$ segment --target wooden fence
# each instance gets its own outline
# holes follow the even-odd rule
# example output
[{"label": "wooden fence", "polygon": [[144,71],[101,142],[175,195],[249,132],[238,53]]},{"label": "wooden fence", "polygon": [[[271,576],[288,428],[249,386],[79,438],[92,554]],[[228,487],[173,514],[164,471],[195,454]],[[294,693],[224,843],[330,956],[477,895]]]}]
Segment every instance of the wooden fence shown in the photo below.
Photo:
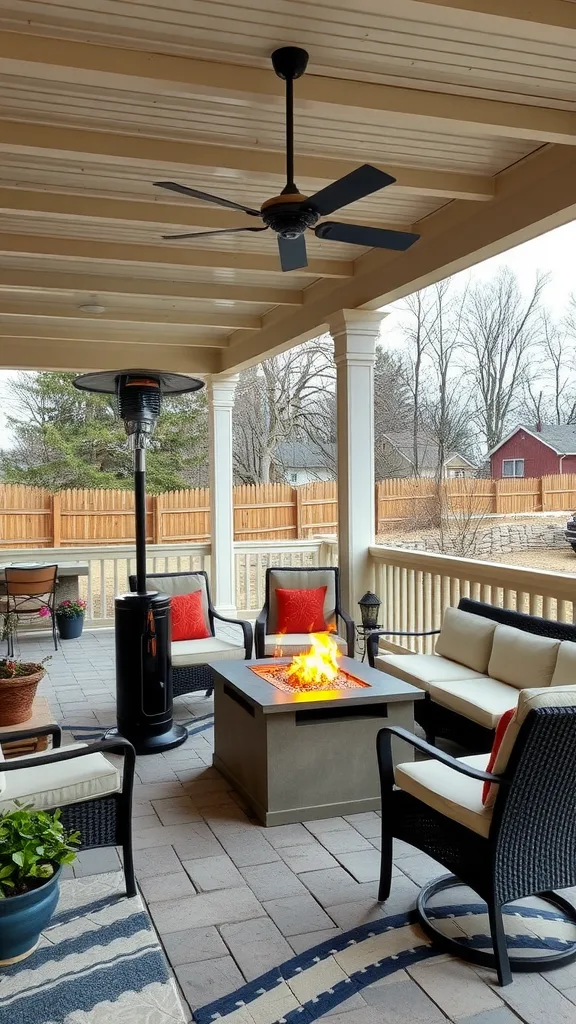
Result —
[{"label": "wooden fence", "polygon": [[[53,494],[40,488],[5,484],[0,486],[0,548],[24,548],[124,544],[134,539],[133,492],[116,490],[66,490]],[[335,532],[337,525],[336,482],[328,481],[293,487],[287,484],[243,485],[234,488],[234,532],[237,541],[310,539],[317,534]],[[491,480],[448,480],[443,486],[444,507],[451,513],[468,515],[515,514],[576,508],[576,473],[535,479]],[[196,488],[147,497],[147,536],[151,543],[205,542],[210,536],[209,489]],[[377,533],[398,529],[424,528],[433,515],[439,492],[433,480],[425,479],[386,479],[375,485]]]}]

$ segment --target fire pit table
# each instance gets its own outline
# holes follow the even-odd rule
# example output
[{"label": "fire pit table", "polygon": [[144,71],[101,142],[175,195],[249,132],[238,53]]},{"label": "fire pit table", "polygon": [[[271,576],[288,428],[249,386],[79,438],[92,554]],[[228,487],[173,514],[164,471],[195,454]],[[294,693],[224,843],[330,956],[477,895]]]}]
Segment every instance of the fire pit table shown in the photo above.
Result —
[{"label": "fire pit table", "polygon": [[[420,689],[345,656],[338,660],[339,674],[330,689],[301,686],[287,672],[288,658],[213,663],[215,686],[215,739],[213,764],[247,800],[263,825],[277,825],[377,809],[380,803],[375,740],[378,730],[387,723],[413,730],[413,702],[426,696]],[[414,754],[412,746],[394,740],[395,762],[411,760]]]}]

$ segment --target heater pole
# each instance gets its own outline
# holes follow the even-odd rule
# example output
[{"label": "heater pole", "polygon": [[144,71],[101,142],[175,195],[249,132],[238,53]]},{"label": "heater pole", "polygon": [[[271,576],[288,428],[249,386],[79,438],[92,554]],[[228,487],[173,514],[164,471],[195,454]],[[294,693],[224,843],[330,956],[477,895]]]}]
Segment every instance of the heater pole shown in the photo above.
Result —
[{"label": "heater pole", "polygon": [[134,451],[135,504],[136,561],[137,589],[138,594],[146,594],[147,590],[146,581],[146,468],[145,449],[137,446]]}]

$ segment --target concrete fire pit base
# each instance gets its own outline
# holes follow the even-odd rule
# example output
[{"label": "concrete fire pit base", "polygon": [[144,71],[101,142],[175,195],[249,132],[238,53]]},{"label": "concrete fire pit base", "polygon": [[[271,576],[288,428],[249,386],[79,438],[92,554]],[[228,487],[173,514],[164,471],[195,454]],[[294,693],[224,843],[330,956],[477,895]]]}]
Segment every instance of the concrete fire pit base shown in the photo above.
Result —
[{"label": "concrete fire pit base", "polygon": [[[263,662],[218,662],[212,666],[215,677],[215,724],[214,765],[246,799],[261,822],[266,825],[277,825],[377,809],[380,803],[375,741],[378,730],[387,723],[413,730],[413,700],[424,698],[423,691],[354,660],[342,657],[341,666],[345,671],[368,686],[354,690],[284,693],[256,675],[249,666]],[[413,759],[413,748],[394,740],[395,762]]]}]

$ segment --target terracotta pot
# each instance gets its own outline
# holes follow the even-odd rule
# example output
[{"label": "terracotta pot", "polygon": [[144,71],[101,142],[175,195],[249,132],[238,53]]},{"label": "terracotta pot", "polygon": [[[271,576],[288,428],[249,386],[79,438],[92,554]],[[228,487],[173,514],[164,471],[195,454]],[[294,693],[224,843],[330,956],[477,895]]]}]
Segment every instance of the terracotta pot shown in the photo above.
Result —
[{"label": "terracotta pot", "polygon": [[28,676],[23,676],[7,679],[0,679],[0,727],[16,725],[24,723],[32,717],[32,708],[38,685],[46,671],[42,668],[37,672]]}]

